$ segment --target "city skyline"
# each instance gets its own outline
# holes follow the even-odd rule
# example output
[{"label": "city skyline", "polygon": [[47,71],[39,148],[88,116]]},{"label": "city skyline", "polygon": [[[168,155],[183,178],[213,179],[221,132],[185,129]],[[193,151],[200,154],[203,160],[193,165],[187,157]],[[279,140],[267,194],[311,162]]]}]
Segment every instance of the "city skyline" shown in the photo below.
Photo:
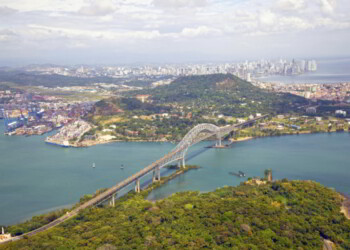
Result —
[{"label": "city skyline", "polygon": [[85,0],[72,1],[60,0],[30,1],[18,0],[14,1],[4,0],[0,3],[0,66],[15,66],[35,63],[72,64],[120,64],[143,63],[176,63],[254,60],[262,58],[310,58],[350,56],[347,44],[350,40],[350,22],[346,16],[350,8],[346,0],[269,0],[263,2],[259,0],[238,0],[234,1],[216,0],[173,0],[169,1],[153,0],[105,0],[101,1]]},{"label": "city skyline", "polygon": [[275,61],[267,60],[248,61],[237,63],[225,63],[217,64],[213,63],[207,64],[187,64],[171,65],[173,64],[160,65],[126,66],[128,65],[118,66],[96,66],[82,65],[68,66],[46,65],[28,65],[19,69],[29,72],[34,72],[46,75],[54,74],[67,76],[86,77],[97,77],[101,76],[114,77],[130,77],[155,76],[162,77],[194,75],[223,74],[232,74],[242,78],[250,82],[252,76],[255,77],[271,75],[299,75],[304,73],[317,71],[317,62],[314,60],[295,60],[289,61],[285,59],[273,60]]}]

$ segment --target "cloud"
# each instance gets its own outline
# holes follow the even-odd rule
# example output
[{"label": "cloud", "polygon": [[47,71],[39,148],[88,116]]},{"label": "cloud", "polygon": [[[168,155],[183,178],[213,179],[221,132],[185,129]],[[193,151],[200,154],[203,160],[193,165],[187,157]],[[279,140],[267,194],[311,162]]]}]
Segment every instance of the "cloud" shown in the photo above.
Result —
[{"label": "cloud", "polygon": [[336,6],[336,0],[320,0],[321,10],[322,8],[323,13],[328,14],[333,14],[334,10]]},{"label": "cloud", "polygon": [[85,43],[81,41],[73,41],[67,44],[67,46],[68,48],[73,49],[85,49],[89,47],[90,46]]},{"label": "cloud", "polygon": [[115,12],[116,8],[116,7],[111,1],[101,0],[98,0],[91,2],[86,6],[81,7],[78,12],[80,14],[88,16],[103,16],[111,14]]},{"label": "cloud", "polygon": [[323,18],[317,18],[317,26],[320,27],[330,30],[340,30],[349,29],[350,27],[350,22],[346,22],[338,21],[328,17],[327,18]]},{"label": "cloud", "polygon": [[14,31],[7,29],[2,29],[4,30],[0,30],[0,42],[13,42],[18,36]]},{"label": "cloud", "polygon": [[155,7],[159,8],[172,9],[185,8],[202,7],[206,6],[208,3],[208,1],[206,0],[153,0],[153,3]]},{"label": "cloud", "polygon": [[148,40],[160,38],[170,36],[166,34],[161,34],[158,30],[144,31],[130,31],[120,30],[116,31],[106,30],[93,30],[79,29],[58,27],[30,24],[28,27],[34,38],[35,37],[41,36],[41,39],[57,39],[55,38],[75,39],[79,40],[79,45],[81,42],[81,40],[85,40],[86,42],[97,41],[103,42],[104,41],[130,41],[130,39],[143,40]]},{"label": "cloud", "polygon": [[305,3],[304,0],[279,0],[277,3],[278,8],[285,11],[293,11],[301,9],[305,7]]},{"label": "cloud", "polygon": [[293,16],[291,17],[281,17],[279,20],[278,31],[282,33],[284,33],[294,31],[301,31],[309,29],[313,29],[315,26],[315,25],[306,20],[299,17],[295,17]]},{"label": "cloud", "polygon": [[190,38],[208,36],[217,36],[222,34],[221,30],[204,26],[200,26],[196,28],[184,28],[181,33],[181,36]]},{"label": "cloud", "polygon": [[0,6],[0,17],[5,16],[11,15],[17,12],[17,10],[12,8],[10,8],[6,6]]},{"label": "cloud", "polygon": [[32,1],[24,0],[0,0],[1,4],[10,8],[16,9],[17,10],[21,12],[29,12],[33,11],[37,12],[42,11],[76,11],[80,8],[81,8],[84,2],[84,0],[73,0],[75,1],[67,0],[30,0]]},{"label": "cloud", "polygon": [[[349,42],[350,20],[348,16],[350,9],[349,0],[265,0],[262,5],[260,0],[73,0],[1,0],[0,15],[0,48],[2,52],[12,48],[18,48],[24,51],[47,50],[54,54],[66,49],[80,53],[83,48],[89,48],[92,53],[96,51],[109,53],[111,49],[117,48],[121,51],[129,51],[146,55],[141,60],[146,57],[153,58],[152,52],[159,55],[171,51],[176,58],[178,51],[188,50],[190,56],[193,50],[200,54],[204,51],[236,50],[239,55],[242,46],[252,49],[245,52],[258,51],[266,51],[263,46],[277,45],[276,38],[283,44],[290,44],[292,39],[305,42],[304,51],[318,51],[330,49],[318,41],[328,37],[331,32],[339,41],[334,46],[348,54],[348,48],[339,44]],[[293,51],[282,51],[281,55],[285,53],[293,53]],[[311,44],[318,44],[318,50]],[[300,51],[295,48],[294,52],[299,53]]]},{"label": "cloud", "polygon": [[276,23],[276,14],[272,12],[269,10],[261,12],[260,17],[259,15],[259,20],[263,27],[264,26],[268,26],[275,25]]}]

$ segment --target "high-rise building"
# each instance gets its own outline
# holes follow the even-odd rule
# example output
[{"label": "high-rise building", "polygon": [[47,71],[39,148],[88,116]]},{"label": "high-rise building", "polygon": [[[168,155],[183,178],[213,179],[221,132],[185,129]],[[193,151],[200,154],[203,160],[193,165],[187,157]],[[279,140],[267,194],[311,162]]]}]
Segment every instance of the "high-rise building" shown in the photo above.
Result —
[{"label": "high-rise building", "polygon": [[315,60],[312,60],[311,63],[311,71],[316,71],[317,69],[317,64]]},{"label": "high-rise building", "polygon": [[307,71],[312,72],[317,70],[317,64],[315,60],[310,60],[308,61],[307,62],[305,67],[305,71]]},{"label": "high-rise building", "polygon": [[305,60],[301,60],[300,62],[299,60],[299,65],[300,69],[304,72],[305,71],[306,61]]}]

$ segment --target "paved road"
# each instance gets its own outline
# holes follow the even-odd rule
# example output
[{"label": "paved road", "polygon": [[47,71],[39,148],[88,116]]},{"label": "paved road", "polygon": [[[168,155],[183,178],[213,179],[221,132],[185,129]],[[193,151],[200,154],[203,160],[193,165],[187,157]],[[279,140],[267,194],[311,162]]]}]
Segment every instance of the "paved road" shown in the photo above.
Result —
[{"label": "paved road", "polygon": [[[164,156],[138,172],[119,183],[118,184],[99,194],[90,200],[64,215],[48,224],[37,229],[17,237],[13,237],[8,241],[13,241],[18,240],[26,236],[31,236],[36,234],[47,230],[54,227],[71,218],[75,216],[82,210],[92,206],[100,203],[110,198],[114,194],[144,176],[150,173],[169,159],[170,159],[179,152],[183,151],[188,145],[184,145],[184,146]],[[222,127],[220,132],[223,134],[226,133],[226,134],[237,128],[241,128],[242,127],[250,124],[258,120],[263,119],[267,117],[267,115],[260,117],[256,118],[243,123]],[[196,143],[200,141],[204,140],[214,135],[216,133],[206,133],[194,142]]]}]

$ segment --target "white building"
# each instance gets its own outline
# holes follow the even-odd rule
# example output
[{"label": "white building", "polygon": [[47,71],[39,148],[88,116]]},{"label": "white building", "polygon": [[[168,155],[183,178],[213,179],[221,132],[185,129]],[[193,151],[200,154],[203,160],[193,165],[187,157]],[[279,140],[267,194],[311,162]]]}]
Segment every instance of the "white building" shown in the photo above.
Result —
[{"label": "white building", "polygon": [[315,114],[317,112],[317,108],[315,107],[309,107],[306,109],[306,113],[311,114]]},{"label": "white building", "polygon": [[335,113],[336,116],[342,117],[346,117],[347,113],[346,111],[340,110],[336,110]]}]

